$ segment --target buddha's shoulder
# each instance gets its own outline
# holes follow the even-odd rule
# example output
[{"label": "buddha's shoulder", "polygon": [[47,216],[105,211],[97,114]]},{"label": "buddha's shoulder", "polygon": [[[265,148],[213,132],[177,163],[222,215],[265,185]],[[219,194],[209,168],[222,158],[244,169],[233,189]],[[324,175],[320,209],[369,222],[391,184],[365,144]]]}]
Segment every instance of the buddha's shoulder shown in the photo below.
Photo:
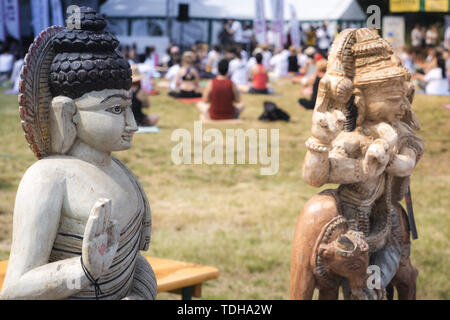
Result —
[{"label": "buddha's shoulder", "polygon": [[26,170],[25,176],[39,176],[41,175],[47,177],[46,178],[63,176],[68,173],[72,171],[76,168],[81,168],[85,166],[89,166],[88,163],[77,158],[71,156],[61,155],[54,155],[43,158],[37,161]]}]

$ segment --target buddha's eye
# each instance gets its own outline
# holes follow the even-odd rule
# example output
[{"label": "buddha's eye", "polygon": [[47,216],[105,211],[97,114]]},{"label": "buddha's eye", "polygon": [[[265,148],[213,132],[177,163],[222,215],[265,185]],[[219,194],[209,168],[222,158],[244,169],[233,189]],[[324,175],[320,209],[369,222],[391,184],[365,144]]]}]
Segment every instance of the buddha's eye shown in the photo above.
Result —
[{"label": "buddha's eye", "polygon": [[115,106],[108,108],[107,111],[112,113],[115,114],[121,114],[123,111],[122,107],[119,105],[115,105]]}]

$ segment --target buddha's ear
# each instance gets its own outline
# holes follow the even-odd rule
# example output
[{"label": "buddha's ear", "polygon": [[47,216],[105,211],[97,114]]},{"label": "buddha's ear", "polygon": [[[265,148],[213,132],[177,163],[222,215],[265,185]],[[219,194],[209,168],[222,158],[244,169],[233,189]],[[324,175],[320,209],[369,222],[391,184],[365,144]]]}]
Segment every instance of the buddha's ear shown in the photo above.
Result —
[{"label": "buddha's ear", "polygon": [[68,152],[74,142],[77,135],[77,129],[75,123],[73,122],[73,118],[76,112],[76,105],[72,99],[64,96],[58,96],[53,99],[50,111],[50,118],[51,140],[52,153],[61,154]]}]

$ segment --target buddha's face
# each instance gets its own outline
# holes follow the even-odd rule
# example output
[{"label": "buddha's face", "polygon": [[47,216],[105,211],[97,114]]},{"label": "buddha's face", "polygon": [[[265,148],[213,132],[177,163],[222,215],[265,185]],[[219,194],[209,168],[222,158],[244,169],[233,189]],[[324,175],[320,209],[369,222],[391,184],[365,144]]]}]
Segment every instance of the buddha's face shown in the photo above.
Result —
[{"label": "buddha's face", "polygon": [[130,148],[133,135],[138,128],[136,124],[134,116],[131,109],[131,97],[129,91],[116,89],[107,89],[100,91],[95,91],[84,94],[83,96],[74,100],[77,110],[76,118],[77,130],[77,137],[85,143],[98,150],[106,152],[125,150]]},{"label": "buddha's face", "polygon": [[377,122],[387,122],[391,123],[399,121],[402,119],[406,112],[410,107],[410,103],[407,97],[407,89],[408,87],[406,82],[398,80],[399,81],[390,81],[380,84],[375,87],[368,90],[364,90],[366,120]]}]

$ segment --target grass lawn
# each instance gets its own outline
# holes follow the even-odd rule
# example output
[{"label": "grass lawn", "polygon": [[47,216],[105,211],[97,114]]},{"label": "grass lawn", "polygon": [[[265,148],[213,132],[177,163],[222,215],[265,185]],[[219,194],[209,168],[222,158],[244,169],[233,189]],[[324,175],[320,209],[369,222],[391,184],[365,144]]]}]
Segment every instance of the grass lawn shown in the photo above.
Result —
[{"label": "grass lawn", "polygon": [[[299,108],[296,103],[300,95],[297,87],[286,80],[273,84],[279,96],[244,95],[243,100],[247,107],[242,115],[243,124],[206,124],[203,129],[215,127],[224,132],[226,128],[279,128],[279,170],[276,175],[260,176],[260,165],[175,165],[171,160],[171,150],[177,143],[170,140],[174,129],[184,128],[193,133],[194,121],[199,118],[195,105],[183,104],[168,97],[165,90],[151,99],[151,111],[161,116],[159,134],[135,134],[132,149],[116,154],[138,176],[149,198],[153,217],[153,231],[149,255],[215,266],[221,270],[219,279],[207,283],[203,289],[203,299],[288,299],[291,242],[298,213],[309,198],[321,190],[308,186],[302,179],[301,168],[306,150],[304,144],[310,133],[312,113]],[[412,262],[419,270],[417,295],[419,299],[450,299],[450,216],[447,211],[450,206],[450,110],[441,107],[450,103],[448,97],[432,97],[417,94],[412,107],[423,126],[419,134],[426,142],[426,153],[413,174],[411,187],[419,236],[412,246]],[[21,128],[16,97],[0,94],[0,218],[0,259],[8,259],[12,227],[12,216],[16,191],[22,175],[35,159],[28,147]],[[264,123],[257,120],[264,100],[271,100],[291,115],[291,122]],[[173,294],[160,294],[159,299],[179,299]]]}]

